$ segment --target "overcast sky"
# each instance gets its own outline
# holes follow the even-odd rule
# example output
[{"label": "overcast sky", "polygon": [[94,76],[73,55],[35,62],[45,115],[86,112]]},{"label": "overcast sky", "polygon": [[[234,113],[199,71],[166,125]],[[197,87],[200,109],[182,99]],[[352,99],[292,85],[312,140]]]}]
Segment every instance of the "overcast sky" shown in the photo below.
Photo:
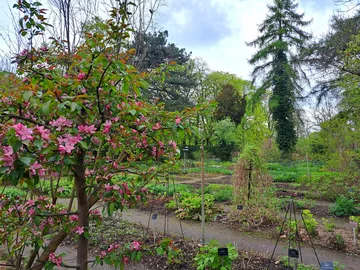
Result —
[{"label": "overcast sky", "polygon": [[[227,71],[236,74],[245,79],[250,79],[250,74],[252,67],[246,62],[256,49],[245,46],[245,42],[249,42],[257,37],[257,27],[264,19],[268,11],[267,4],[272,3],[272,0],[163,0],[165,4],[159,11],[157,18],[157,25],[163,30],[169,30],[169,36],[168,40],[181,48],[185,48],[188,52],[192,52],[194,57],[200,57],[207,62],[212,70]],[[326,32],[328,20],[337,7],[333,4],[333,0],[299,0],[299,12],[305,12],[306,19],[313,19],[313,23],[307,30],[316,35]],[[8,17],[8,6],[12,6],[15,0],[0,0],[0,34],[11,28]],[[5,48],[3,41],[0,39],[0,50]]]},{"label": "overcast sky", "polygon": [[[227,71],[236,74],[245,79],[250,79],[250,74],[252,67],[246,62],[255,51],[254,48],[246,47],[245,42],[251,41],[256,38],[258,34],[257,30],[258,26],[265,18],[268,11],[267,4],[274,2],[270,0],[167,0],[167,6],[162,8],[158,23],[163,29],[169,31],[169,41],[174,43],[178,46],[192,52],[194,57],[201,57],[207,62],[212,70]],[[330,17],[338,7],[333,4],[333,0],[299,0],[299,12],[305,12],[306,19],[313,19],[313,23],[307,30],[316,36],[326,32],[328,22]]]}]

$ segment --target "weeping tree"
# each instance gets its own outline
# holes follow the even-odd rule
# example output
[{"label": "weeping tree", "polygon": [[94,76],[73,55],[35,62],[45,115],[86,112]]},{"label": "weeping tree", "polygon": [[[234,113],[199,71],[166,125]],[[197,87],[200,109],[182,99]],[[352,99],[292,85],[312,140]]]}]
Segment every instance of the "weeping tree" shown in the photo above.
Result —
[{"label": "weeping tree", "polygon": [[259,98],[266,90],[270,89],[271,93],[269,104],[272,117],[275,123],[276,139],[278,146],[284,157],[288,157],[294,149],[297,139],[295,128],[295,115],[296,101],[303,89],[300,83],[302,80],[308,82],[306,75],[301,68],[300,51],[305,48],[305,43],[311,39],[311,35],[301,29],[312,22],[304,20],[304,13],[298,14],[296,11],[298,4],[291,0],[274,0],[273,4],[268,6],[269,12],[266,18],[259,27],[260,35],[247,45],[258,48],[258,51],[253,55],[249,61],[250,64],[256,65],[252,73],[254,82],[260,78],[261,84],[255,96]]}]

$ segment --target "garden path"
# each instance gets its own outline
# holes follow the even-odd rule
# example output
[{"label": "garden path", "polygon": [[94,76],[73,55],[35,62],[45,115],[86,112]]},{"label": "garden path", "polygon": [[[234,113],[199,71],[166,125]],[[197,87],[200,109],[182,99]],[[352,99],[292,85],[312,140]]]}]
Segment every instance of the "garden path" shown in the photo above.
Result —
[{"label": "garden path", "polygon": [[[243,250],[254,251],[263,255],[270,257],[275,245],[275,240],[268,239],[259,237],[253,234],[248,234],[227,228],[217,223],[207,223],[205,229],[205,241],[207,242],[211,239],[215,239],[222,243],[233,242],[238,248]],[[320,261],[337,261],[346,266],[346,270],[358,270],[360,263],[360,256],[351,255],[336,251],[317,247],[316,249],[315,249]],[[149,219],[149,213],[134,209],[130,209],[122,213],[122,218],[130,222],[135,222],[147,227]],[[182,227],[185,237],[197,239],[201,239],[202,237],[201,223],[193,221],[182,221]],[[313,249],[309,245],[301,248],[304,263],[309,264],[318,265]],[[181,236],[180,221],[173,216],[169,216],[168,231],[167,233]],[[157,230],[163,233],[165,221],[164,215],[159,214],[157,219],[155,221],[151,220],[149,228],[151,234],[151,230]],[[282,257],[286,255],[287,246],[286,243],[280,242],[276,248],[274,258]]]}]

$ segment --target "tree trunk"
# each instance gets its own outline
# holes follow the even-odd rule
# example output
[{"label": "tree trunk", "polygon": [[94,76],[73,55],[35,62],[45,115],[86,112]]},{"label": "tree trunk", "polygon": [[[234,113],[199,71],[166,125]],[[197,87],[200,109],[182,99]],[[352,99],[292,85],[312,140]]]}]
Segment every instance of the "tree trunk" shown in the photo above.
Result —
[{"label": "tree trunk", "polygon": [[40,257],[37,261],[38,262],[35,266],[30,269],[35,270],[41,270],[46,262],[48,261],[50,253],[51,253],[55,252],[57,248],[60,244],[66,237],[68,234],[64,231],[66,230],[60,230],[51,240],[46,250],[44,250]]},{"label": "tree trunk", "polygon": [[[89,210],[89,204],[87,199],[86,190],[85,166],[84,163],[84,153],[80,153],[77,157],[78,158],[77,163],[74,168],[75,176],[75,184],[78,203],[79,227],[83,227],[86,232],[89,227],[89,218],[88,214]],[[88,254],[88,239],[84,235],[84,233],[80,234],[78,239],[77,258],[77,263],[78,269],[83,270],[87,270]]]}]

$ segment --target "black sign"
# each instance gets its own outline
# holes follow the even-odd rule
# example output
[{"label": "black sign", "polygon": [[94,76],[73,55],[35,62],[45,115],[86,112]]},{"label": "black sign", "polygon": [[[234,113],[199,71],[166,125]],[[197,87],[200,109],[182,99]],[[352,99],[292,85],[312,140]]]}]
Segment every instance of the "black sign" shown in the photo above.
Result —
[{"label": "black sign", "polygon": [[241,205],[237,205],[237,210],[243,210],[243,206]]},{"label": "black sign", "polygon": [[188,146],[185,146],[183,150],[184,151],[188,151],[189,150]]},{"label": "black sign", "polygon": [[299,254],[298,250],[294,249],[289,249],[288,252],[288,256],[292,258],[299,258]]},{"label": "black sign", "polygon": [[152,220],[156,220],[158,216],[158,214],[153,214],[152,216]]},{"label": "black sign", "polygon": [[228,248],[218,248],[218,255],[221,256],[228,256]]},{"label": "black sign", "polygon": [[320,265],[321,269],[320,267],[320,270],[334,270],[334,267],[333,262],[321,262]]}]

